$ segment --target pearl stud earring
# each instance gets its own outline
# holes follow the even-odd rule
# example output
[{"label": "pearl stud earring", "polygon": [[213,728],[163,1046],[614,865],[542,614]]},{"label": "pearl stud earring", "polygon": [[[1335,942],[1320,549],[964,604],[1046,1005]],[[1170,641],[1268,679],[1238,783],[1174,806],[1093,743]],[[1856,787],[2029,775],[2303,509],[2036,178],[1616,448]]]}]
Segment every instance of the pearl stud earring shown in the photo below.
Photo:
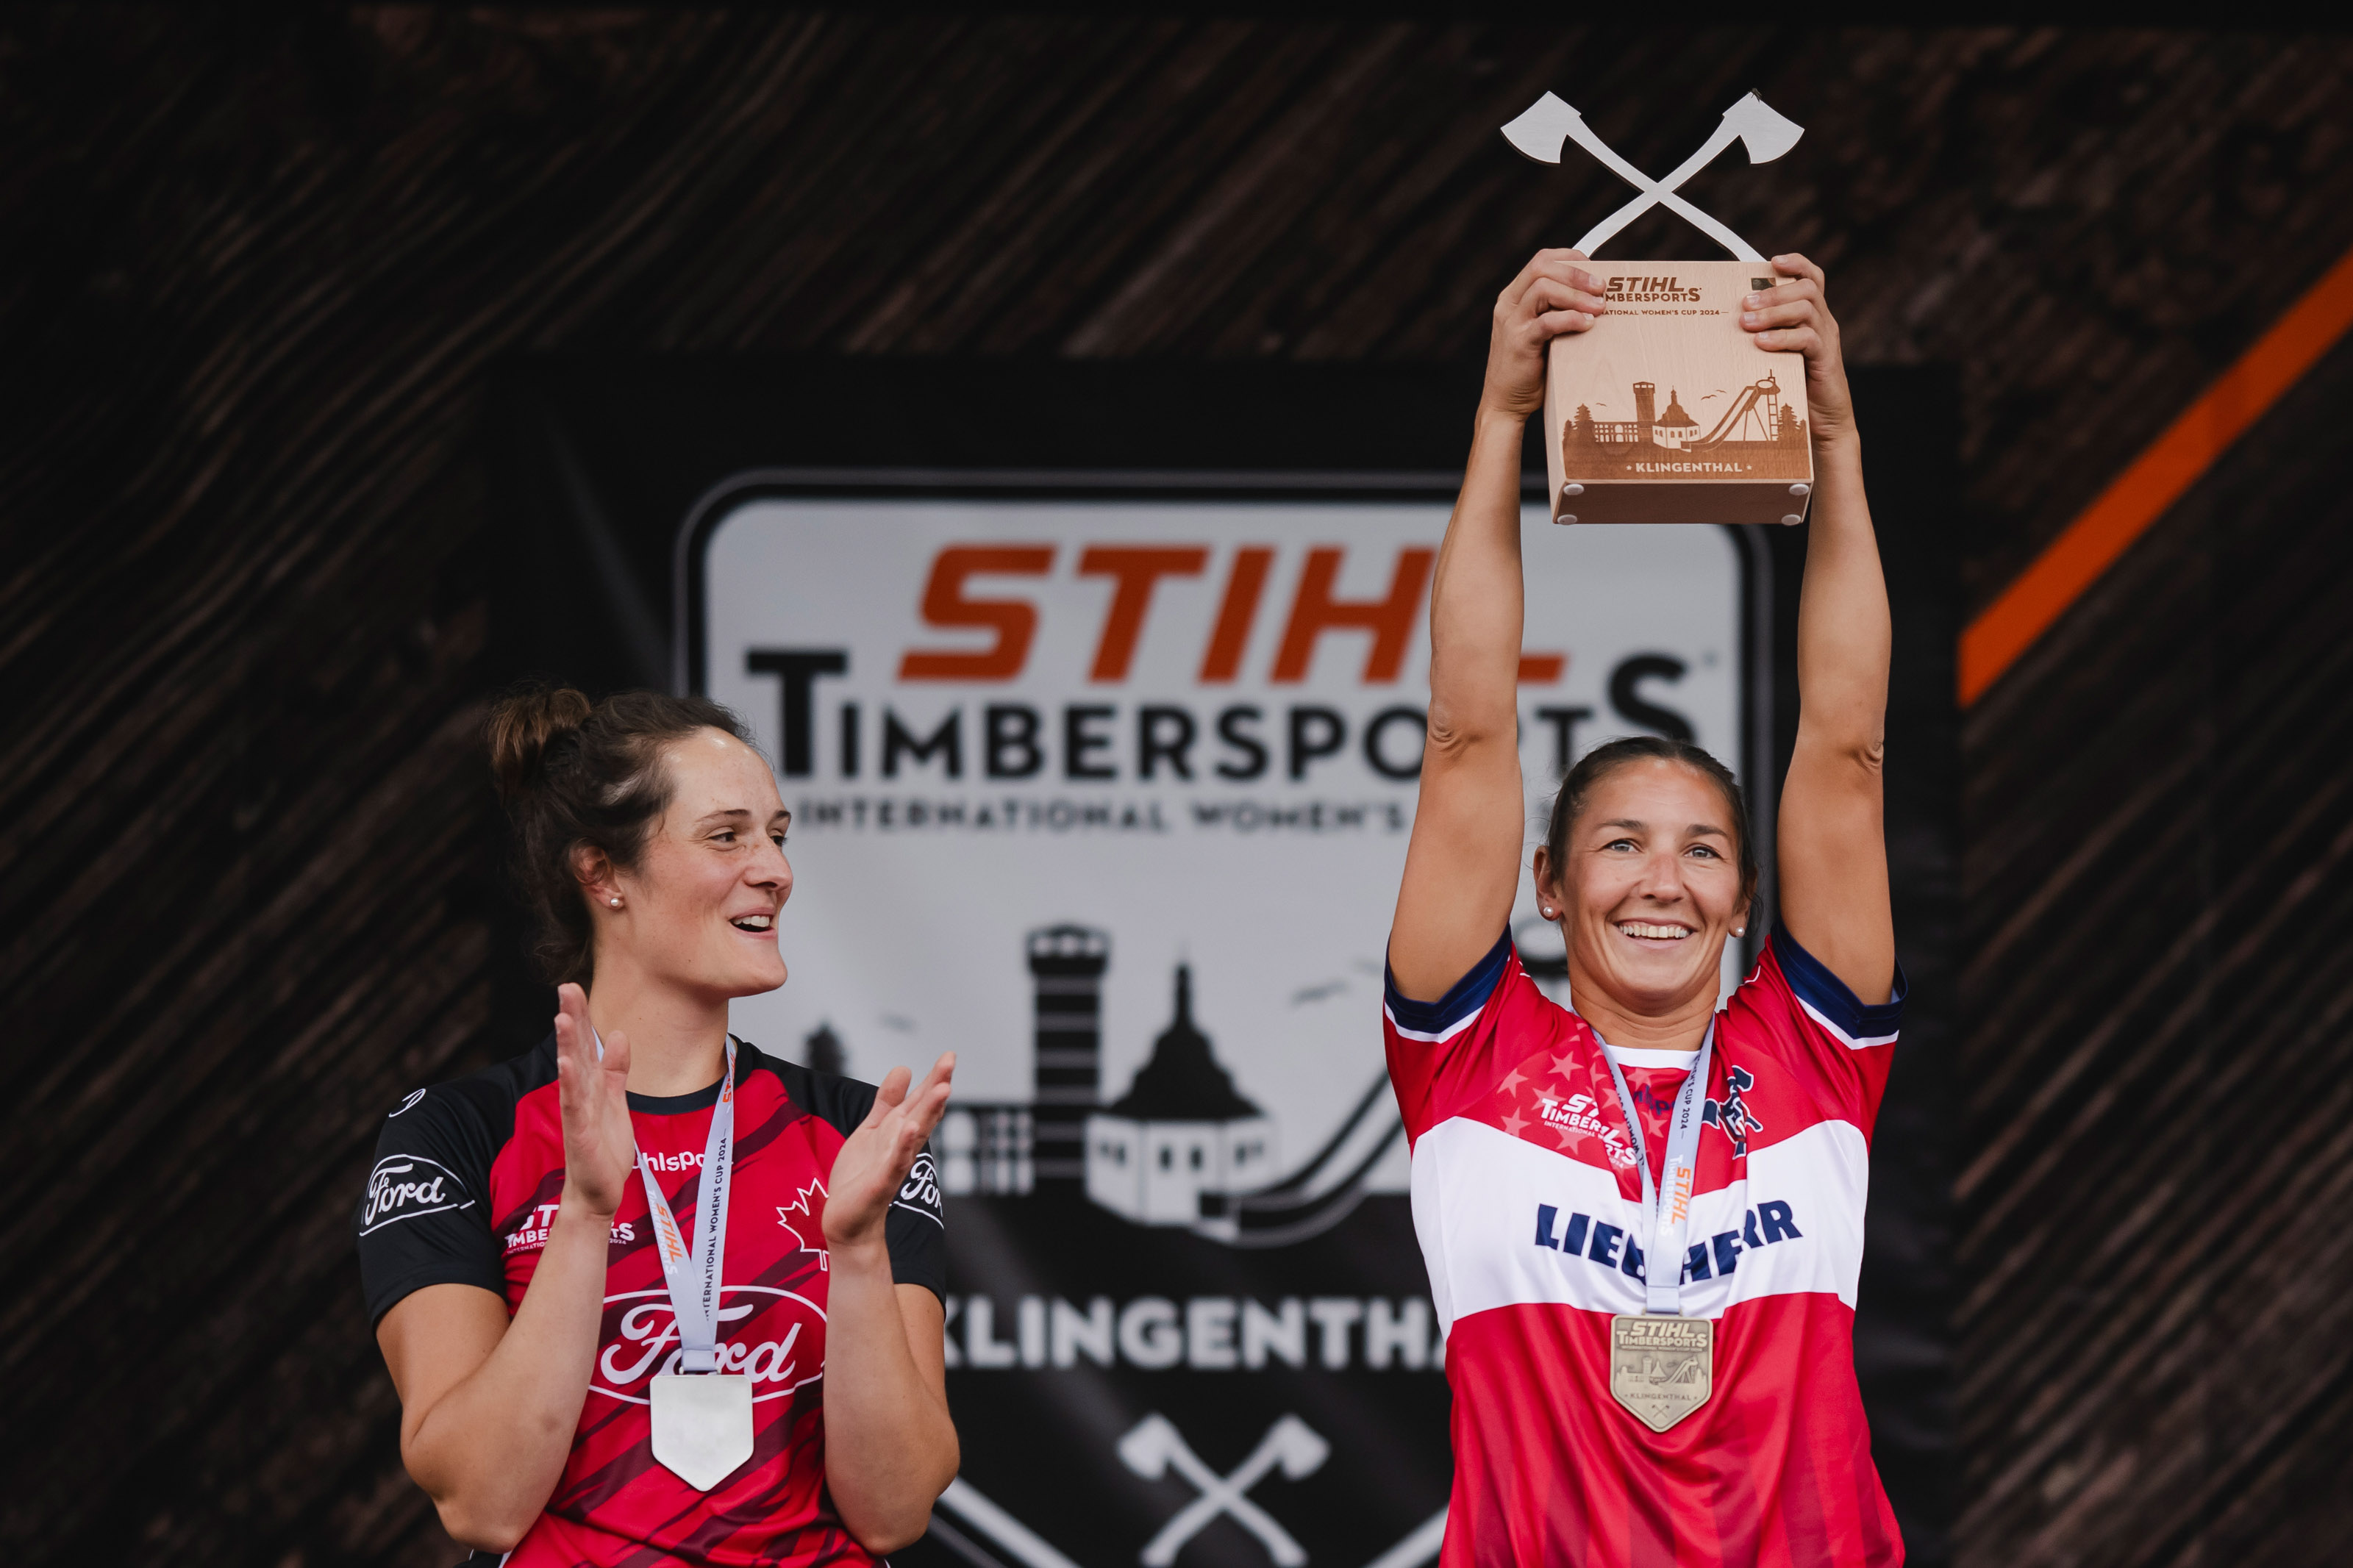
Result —
[{"label": "pearl stud earring", "polygon": [[610,906],[617,909],[621,907],[622,900],[617,897],[612,897],[608,900]]}]

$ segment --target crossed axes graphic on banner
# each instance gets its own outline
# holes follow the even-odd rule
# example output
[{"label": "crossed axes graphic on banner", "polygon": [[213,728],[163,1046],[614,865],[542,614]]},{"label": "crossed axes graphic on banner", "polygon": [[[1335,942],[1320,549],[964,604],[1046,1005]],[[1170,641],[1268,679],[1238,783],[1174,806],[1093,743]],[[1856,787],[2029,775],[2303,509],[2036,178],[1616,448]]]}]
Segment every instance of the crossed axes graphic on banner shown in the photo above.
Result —
[{"label": "crossed axes graphic on banner", "polygon": [[1330,1453],[1327,1441],[1294,1415],[1286,1414],[1270,1427],[1254,1450],[1229,1476],[1220,1476],[1195,1454],[1173,1423],[1155,1412],[1123,1436],[1116,1450],[1127,1468],[1147,1479],[1159,1479],[1172,1468],[1198,1489],[1200,1495],[1170,1518],[1142,1551],[1141,1561],[1148,1568],[1168,1568],[1186,1543],[1220,1516],[1229,1516],[1260,1540],[1279,1568],[1299,1568],[1308,1561],[1307,1553],[1282,1526],[1244,1494],[1278,1465],[1287,1479],[1299,1480],[1319,1469]]},{"label": "crossed axes graphic on banner", "polygon": [[1683,163],[1662,181],[1652,181],[1607,146],[1574,108],[1547,90],[1533,106],[1501,129],[1515,149],[1535,161],[1559,163],[1565,141],[1571,140],[1642,193],[1601,221],[1577,242],[1576,247],[1588,257],[1652,205],[1664,205],[1727,248],[1738,259],[1755,261],[1766,259],[1729,228],[1675,194],[1679,187],[1737,140],[1745,144],[1752,164],[1778,159],[1799,142],[1803,128],[1770,109],[1752,91],[1724,112],[1718,129]]}]

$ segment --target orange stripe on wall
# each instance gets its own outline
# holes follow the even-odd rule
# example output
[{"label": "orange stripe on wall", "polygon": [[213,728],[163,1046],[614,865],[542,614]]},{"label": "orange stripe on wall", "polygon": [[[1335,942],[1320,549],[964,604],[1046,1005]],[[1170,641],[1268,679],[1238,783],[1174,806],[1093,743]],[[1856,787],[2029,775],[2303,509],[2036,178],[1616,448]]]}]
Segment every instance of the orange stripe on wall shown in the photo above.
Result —
[{"label": "orange stripe on wall", "polygon": [[1958,698],[1963,708],[1972,704],[2173,502],[2353,325],[2353,252],[2348,253],[2082,512],[2024,573],[1966,628],[1958,647]]}]

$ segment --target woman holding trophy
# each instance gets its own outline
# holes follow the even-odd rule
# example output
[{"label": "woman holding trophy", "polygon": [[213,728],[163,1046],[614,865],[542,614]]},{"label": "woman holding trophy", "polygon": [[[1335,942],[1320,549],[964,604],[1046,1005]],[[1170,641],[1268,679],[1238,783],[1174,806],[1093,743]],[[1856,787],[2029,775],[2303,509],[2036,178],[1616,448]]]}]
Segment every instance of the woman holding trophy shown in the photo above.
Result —
[{"label": "woman holding trophy", "polygon": [[1882,826],[1883,732],[1892,632],[1845,375],[1820,268],[1798,255],[1774,258],[1773,281],[1739,300],[1740,323],[1761,351],[1802,354],[1815,485],[1797,643],[1802,711],[1778,817],[1778,922],[1754,971],[1718,1009],[1722,951],[1751,921],[1758,863],[1739,787],[1723,763],[1687,742],[1634,737],[1596,748],[1565,778],[1532,868],[1538,909],[1566,940],[1572,1006],[1556,1006],[1527,978],[1508,936],[1526,823],[1515,700],[1523,627],[1520,466],[1525,422],[1542,406],[1552,341],[1590,329],[1609,306],[1578,251],[1541,251],[1499,297],[1472,453],[1432,585],[1430,708],[1420,797],[1390,941],[1385,1030],[1392,1078],[1411,1140],[1414,1216],[1447,1339],[1456,1469],[1441,1561],[1444,1564],[1894,1564],[1904,1551],[1873,1461],[1851,1352],[1871,1134],[1902,1007]]}]

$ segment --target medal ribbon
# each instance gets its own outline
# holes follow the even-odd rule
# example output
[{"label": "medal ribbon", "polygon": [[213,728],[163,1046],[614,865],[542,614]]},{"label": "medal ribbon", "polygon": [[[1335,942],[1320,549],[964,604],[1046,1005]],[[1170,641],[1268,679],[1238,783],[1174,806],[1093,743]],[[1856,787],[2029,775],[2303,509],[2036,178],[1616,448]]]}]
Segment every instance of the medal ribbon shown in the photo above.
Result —
[{"label": "medal ribbon", "polygon": [[1665,1152],[1663,1191],[1654,1179],[1647,1155],[1641,1121],[1623,1071],[1609,1044],[1595,1034],[1609,1066],[1641,1175],[1643,1213],[1650,1223],[1651,1244],[1645,1264],[1646,1313],[1680,1316],[1680,1302],[1704,1094],[1712,1055],[1714,1026],[1712,1021],[1674,1105]]},{"label": "medal ribbon", "polygon": [[[691,1250],[641,1151],[634,1153],[644,1185],[681,1344],[681,1372],[712,1373],[720,1370],[716,1339],[733,1151],[735,1042],[731,1034],[725,1041],[725,1069],[708,1133],[701,1184],[692,1221],[693,1236]],[[603,1052],[600,1036],[596,1041],[600,1059]]]}]

